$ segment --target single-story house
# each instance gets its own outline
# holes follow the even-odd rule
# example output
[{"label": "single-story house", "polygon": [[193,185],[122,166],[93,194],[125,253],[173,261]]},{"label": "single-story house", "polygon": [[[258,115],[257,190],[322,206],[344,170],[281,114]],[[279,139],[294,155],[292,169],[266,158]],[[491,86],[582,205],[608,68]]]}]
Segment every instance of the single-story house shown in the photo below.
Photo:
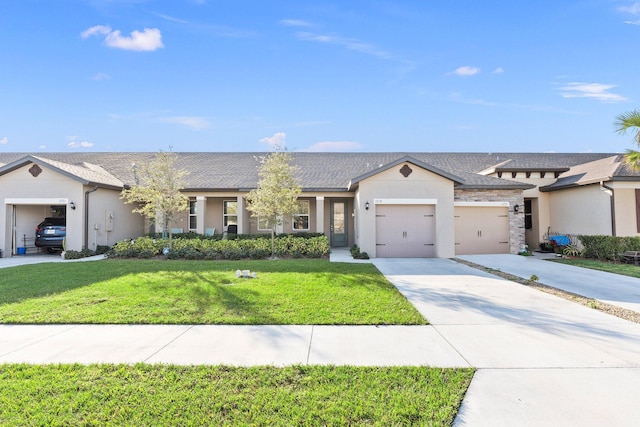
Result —
[{"label": "single-story house", "polygon": [[[462,254],[491,253],[518,253],[526,247],[536,249],[550,232],[571,234],[640,235],[640,174],[625,165],[622,154],[599,153],[319,153],[293,152],[292,156],[301,190],[299,213],[280,228],[280,232],[321,232],[327,235],[333,247],[357,245],[372,257],[452,257]],[[117,153],[0,153],[0,248],[6,256],[15,254],[20,246],[34,252],[35,227],[44,217],[65,216],[67,225],[67,248],[77,250],[112,244],[118,240],[138,237],[150,231],[150,224],[120,200],[121,189],[140,183],[139,165],[153,160],[155,153]],[[188,171],[184,193],[190,197],[190,210],[169,226],[175,231],[209,234],[225,233],[231,227],[241,234],[262,233],[261,222],[246,209],[245,195],[258,185],[258,158],[269,153],[178,153],[177,167]]]}]

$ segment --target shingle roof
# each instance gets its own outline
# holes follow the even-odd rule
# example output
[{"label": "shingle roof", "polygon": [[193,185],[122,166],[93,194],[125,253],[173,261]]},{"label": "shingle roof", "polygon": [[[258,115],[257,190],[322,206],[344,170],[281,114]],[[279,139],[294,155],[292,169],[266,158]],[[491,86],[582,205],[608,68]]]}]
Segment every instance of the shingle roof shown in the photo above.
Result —
[{"label": "shingle roof", "polygon": [[[527,184],[480,175],[481,171],[497,166],[505,171],[520,170],[567,170],[574,166],[607,158],[617,154],[605,153],[436,153],[422,152],[418,153],[394,152],[372,153],[326,153],[292,152],[293,162],[297,169],[300,186],[307,191],[345,191],[352,179],[372,173],[379,168],[404,158],[412,158],[435,169],[456,177],[460,188],[529,188]],[[258,181],[259,157],[270,154],[263,152],[252,153],[246,152],[188,152],[178,153],[177,168],[189,171],[186,190],[231,190],[255,188]],[[153,160],[155,152],[80,153],[40,153],[36,156],[44,161],[55,162],[58,168],[89,180],[112,179],[126,185],[134,185],[136,181],[136,166]],[[0,164],[9,164],[29,156],[29,153],[0,153]],[[629,178],[640,179],[640,173],[627,170]],[[60,163],[68,165],[63,167]]]}]

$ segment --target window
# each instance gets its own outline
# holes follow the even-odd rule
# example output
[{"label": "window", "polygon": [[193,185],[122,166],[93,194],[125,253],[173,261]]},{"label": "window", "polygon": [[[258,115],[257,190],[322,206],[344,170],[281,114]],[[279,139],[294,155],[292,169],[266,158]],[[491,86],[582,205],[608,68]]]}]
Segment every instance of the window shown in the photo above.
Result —
[{"label": "window", "polygon": [[267,218],[262,217],[258,217],[257,222],[259,231],[264,231],[271,230],[271,227],[269,227],[268,220]]},{"label": "window", "polygon": [[238,225],[238,215],[237,200],[232,201],[223,201],[223,226],[226,227],[230,225]]},{"label": "window", "polygon": [[298,231],[309,230],[309,200],[303,200],[298,202],[298,213],[293,215],[293,229]]},{"label": "window", "polygon": [[525,229],[528,230],[532,230],[533,228],[532,215],[532,203],[531,199],[525,199],[524,204],[524,213]]},{"label": "window", "polygon": [[195,200],[190,200],[189,203],[189,230],[194,232],[197,228],[197,201]]}]

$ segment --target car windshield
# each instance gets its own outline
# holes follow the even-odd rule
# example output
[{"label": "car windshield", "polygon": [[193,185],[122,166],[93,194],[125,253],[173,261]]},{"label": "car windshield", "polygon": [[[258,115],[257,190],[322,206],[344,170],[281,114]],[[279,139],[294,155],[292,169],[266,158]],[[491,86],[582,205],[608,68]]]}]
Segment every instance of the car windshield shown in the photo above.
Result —
[{"label": "car windshield", "polygon": [[54,226],[65,226],[66,222],[65,218],[46,218],[40,225],[41,227]]}]

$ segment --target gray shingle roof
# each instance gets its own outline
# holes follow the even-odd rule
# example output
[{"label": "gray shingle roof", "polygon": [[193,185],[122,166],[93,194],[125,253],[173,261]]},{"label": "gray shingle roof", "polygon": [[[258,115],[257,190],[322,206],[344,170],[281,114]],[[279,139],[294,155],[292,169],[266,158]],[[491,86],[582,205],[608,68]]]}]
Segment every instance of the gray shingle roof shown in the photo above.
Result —
[{"label": "gray shingle roof", "polygon": [[[322,153],[292,152],[293,162],[298,168],[297,174],[301,188],[308,190],[345,191],[352,179],[372,173],[377,169],[406,157],[413,158],[417,161],[457,178],[460,188],[529,188],[526,184],[480,175],[479,172],[498,166],[502,171],[523,170],[566,170],[579,164],[592,162],[616,155],[609,153],[445,153],[407,153],[403,152],[365,153]],[[187,152],[178,154],[177,168],[188,170],[186,190],[233,190],[254,188],[258,180],[259,157],[270,153],[228,152]],[[37,157],[45,161],[65,163],[65,171],[89,179],[88,174],[94,174],[92,179],[114,180],[125,185],[136,184],[135,166],[153,160],[155,152],[118,152],[106,153],[38,153]],[[9,164],[30,155],[29,153],[0,153],[0,164]],[[629,178],[640,178],[640,173],[625,171]],[[60,164],[56,163],[58,168],[63,169]]]}]

